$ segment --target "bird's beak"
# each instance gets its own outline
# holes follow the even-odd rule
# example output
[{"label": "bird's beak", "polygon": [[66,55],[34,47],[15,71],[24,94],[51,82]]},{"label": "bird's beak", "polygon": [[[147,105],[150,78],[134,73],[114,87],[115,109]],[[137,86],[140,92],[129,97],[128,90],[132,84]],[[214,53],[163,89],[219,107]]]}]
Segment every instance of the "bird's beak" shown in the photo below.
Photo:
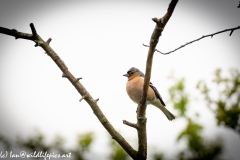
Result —
[{"label": "bird's beak", "polygon": [[129,74],[127,73],[122,76],[130,77],[129,76]]}]

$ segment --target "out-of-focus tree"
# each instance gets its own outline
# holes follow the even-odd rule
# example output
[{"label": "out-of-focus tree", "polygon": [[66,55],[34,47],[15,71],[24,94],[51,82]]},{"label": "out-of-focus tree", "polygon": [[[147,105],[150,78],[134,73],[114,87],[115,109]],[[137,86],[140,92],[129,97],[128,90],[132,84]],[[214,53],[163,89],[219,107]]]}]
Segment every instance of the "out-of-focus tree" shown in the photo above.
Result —
[{"label": "out-of-focus tree", "polygon": [[[183,78],[176,78],[172,75],[170,79],[173,83],[169,89],[170,101],[178,113],[177,118],[186,121],[186,126],[178,135],[176,139],[176,144],[183,141],[186,142],[186,148],[178,153],[177,153],[175,157],[166,157],[165,153],[156,151],[150,157],[155,160],[173,159],[186,160],[205,160],[203,159],[219,160],[223,150],[223,146],[221,138],[216,135],[217,139],[210,139],[204,136],[203,135],[204,126],[198,123],[197,120],[198,115],[201,116],[197,111],[193,114],[188,113],[189,108],[196,104],[193,100],[194,95],[189,94],[186,90],[185,79]],[[210,88],[205,81],[198,81],[197,87],[203,96],[203,100],[214,114],[215,114],[217,125],[223,125],[229,128],[233,129],[239,133],[240,97],[240,73],[236,70],[230,70],[230,77],[223,77],[220,69],[216,70],[212,83],[215,85],[216,90]],[[25,149],[30,152],[39,151],[43,151],[53,152],[61,154],[66,154],[71,153],[71,158],[67,159],[81,160],[86,159],[87,155],[91,154],[91,147],[94,141],[94,134],[90,132],[78,135],[77,138],[77,144],[72,148],[67,148],[64,146],[65,140],[60,136],[56,136],[54,141],[51,143],[46,143],[46,139],[38,130],[35,135],[24,139],[18,137],[17,143],[8,140],[0,135],[0,145],[5,147],[6,150],[12,150],[13,147],[17,147],[21,149]],[[109,145],[111,150],[108,157],[112,160],[126,160],[130,159],[129,155],[124,151],[121,146],[109,137],[110,141]],[[215,91],[215,94],[211,93]]]},{"label": "out-of-focus tree", "polygon": [[153,154],[153,159],[156,160],[164,160],[164,153],[160,152],[162,153],[159,153],[157,152]]},{"label": "out-of-focus tree", "polygon": [[[3,146],[5,150],[10,152],[10,151],[19,149],[22,150],[26,151],[28,153],[41,152],[44,154],[46,153],[44,152],[57,154],[69,156],[68,157],[64,159],[75,160],[86,160],[88,154],[91,154],[91,148],[95,138],[94,137],[94,133],[90,132],[85,133],[77,135],[77,143],[74,147],[70,148],[66,148],[64,145],[65,141],[61,136],[57,135],[55,137],[53,141],[49,143],[46,142],[46,138],[45,137],[40,131],[36,130],[34,134],[27,138],[17,137],[17,141],[12,141],[1,135],[0,136],[0,146]],[[122,149],[122,147],[115,141],[110,137],[109,138],[110,142],[109,145],[111,154],[108,156],[110,160],[129,160],[130,158],[126,151]],[[40,158],[32,158],[35,159],[42,159],[42,157],[38,157]]]},{"label": "out-of-focus tree", "polygon": [[[198,90],[199,89],[203,96],[209,109],[214,113],[217,121],[217,125],[222,125],[232,129],[237,132],[240,137],[240,74],[238,70],[231,69],[229,73],[230,73],[230,76],[222,76],[222,72],[221,69],[217,69],[214,76],[212,80],[213,84],[214,84],[215,90],[211,89],[207,83],[203,81],[199,81],[197,85]],[[217,92],[215,91],[218,90]]]},{"label": "out-of-focus tree", "polygon": [[189,95],[186,93],[185,88],[185,80],[184,78],[178,79],[175,78],[174,75],[170,75],[169,78],[169,79],[173,81],[173,84],[169,89],[170,100],[176,110],[180,112],[179,113],[178,117],[181,116],[181,117],[185,116],[186,111],[187,109],[187,105],[189,101]]},{"label": "out-of-focus tree", "polygon": [[[78,160],[82,160],[86,159],[86,155],[89,154],[92,144],[94,140],[94,134],[91,132],[89,132],[82,134],[77,135],[77,144],[72,148],[66,148],[64,145],[65,140],[60,136],[59,135],[55,136],[55,138],[52,142],[48,143],[47,143],[45,138],[43,134],[41,132],[37,130],[32,136],[26,138],[18,137],[16,142],[12,142],[8,139],[1,135],[0,138],[0,143],[4,147],[6,151],[12,151],[20,149],[21,151],[25,151],[27,154],[36,152],[36,154],[40,153],[39,156],[43,155],[46,153],[50,154],[54,152],[54,155],[59,155],[64,156],[66,157],[62,159],[67,159],[72,160],[70,159]],[[41,157],[35,157],[31,159],[44,159]]]},{"label": "out-of-focus tree", "polygon": [[130,158],[129,156],[118,143],[110,138],[111,143],[110,144],[111,152],[109,158],[110,156],[110,160],[129,160]]},{"label": "out-of-focus tree", "polygon": [[200,125],[195,122],[189,118],[188,119],[188,123],[186,127],[179,135],[177,139],[178,141],[184,139],[184,137],[187,142],[187,150],[183,151],[180,152],[178,156],[180,160],[209,160],[207,159],[215,160],[219,160],[222,152],[222,147],[221,140],[215,139],[217,140],[210,140],[206,138],[201,135],[201,131],[203,130],[203,126]]},{"label": "out-of-focus tree", "polygon": [[[177,159],[184,160],[198,160],[209,159],[213,160],[216,159],[220,159],[220,156],[222,152],[222,145],[218,139],[214,140],[210,140],[206,137],[203,137],[202,132],[204,128],[205,127],[199,124],[195,121],[195,118],[191,118],[187,113],[189,107],[189,103],[191,99],[191,95],[186,92],[185,82],[185,78],[177,79],[172,75],[169,77],[174,83],[169,89],[170,100],[176,110],[178,110],[178,118],[182,118],[186,120],[187,124],[185,128],[179,134],[177,138],[177,143],[181,140],[185,140],[187,144],[187,148],[179,153]],[[197,111],[195,114],[197,117],[199,114]]]}]

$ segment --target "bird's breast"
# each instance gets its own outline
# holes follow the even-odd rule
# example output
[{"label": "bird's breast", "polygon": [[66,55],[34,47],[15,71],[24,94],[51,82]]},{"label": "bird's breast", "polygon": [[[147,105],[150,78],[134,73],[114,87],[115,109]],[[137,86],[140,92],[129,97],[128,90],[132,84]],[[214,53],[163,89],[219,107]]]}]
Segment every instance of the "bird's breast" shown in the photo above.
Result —
[{"label": "bird's breast", "polygon": [[[131,100],[135,102],[135,103],[139,103],[140,100],[142,95],[143,90],[144,80],[140,77],[136,77],[136,78],[129,80],[126,85],[126,89],[129,96]],[[147,97],[147,101],[153,101],[155,98],[155,94],[153,90],[149,86]]]}]

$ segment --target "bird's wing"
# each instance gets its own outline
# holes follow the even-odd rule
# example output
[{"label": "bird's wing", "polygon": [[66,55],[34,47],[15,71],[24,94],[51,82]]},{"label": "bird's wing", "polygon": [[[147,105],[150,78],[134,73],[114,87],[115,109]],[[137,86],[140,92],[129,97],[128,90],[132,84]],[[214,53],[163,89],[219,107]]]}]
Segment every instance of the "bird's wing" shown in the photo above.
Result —
[{"label": "bird's wing", "polygon": [[154,85],[150,82],[149,86],[153,89],[156,96],[160,101],[163,106],[165,106],[165,103],[164,103],[160,94],[157,90],[155,86],[154,88]]}]

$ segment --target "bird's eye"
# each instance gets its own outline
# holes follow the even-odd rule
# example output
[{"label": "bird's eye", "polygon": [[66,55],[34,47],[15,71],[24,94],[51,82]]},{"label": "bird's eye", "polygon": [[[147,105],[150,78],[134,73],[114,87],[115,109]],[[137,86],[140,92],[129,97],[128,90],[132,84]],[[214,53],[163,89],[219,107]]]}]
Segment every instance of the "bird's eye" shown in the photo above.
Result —
[{"label": "bird's eye", "polygon": [[127,73],[130,75],[132,75],[132,72],[130,71]]}]

